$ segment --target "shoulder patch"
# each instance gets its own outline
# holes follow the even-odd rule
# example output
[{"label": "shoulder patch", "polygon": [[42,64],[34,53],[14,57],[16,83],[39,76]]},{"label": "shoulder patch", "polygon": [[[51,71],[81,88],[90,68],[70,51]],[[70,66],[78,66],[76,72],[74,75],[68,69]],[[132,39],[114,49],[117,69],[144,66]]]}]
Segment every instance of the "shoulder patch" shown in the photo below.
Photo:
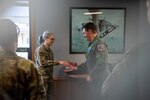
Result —
[{"label": "shoulder patch", "polygon": [[104,50],[105,50],[105,45],[103,44],[99,44],[97,47],[98,51],[100,51],[100,52]]}]

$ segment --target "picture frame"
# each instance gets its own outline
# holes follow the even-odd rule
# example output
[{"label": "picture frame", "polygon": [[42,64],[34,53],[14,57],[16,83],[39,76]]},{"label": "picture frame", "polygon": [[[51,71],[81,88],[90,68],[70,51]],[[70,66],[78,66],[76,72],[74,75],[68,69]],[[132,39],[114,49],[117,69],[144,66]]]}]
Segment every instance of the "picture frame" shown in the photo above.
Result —
[{"label": "picture frame", "polygon": [[88,22],[92,22],[96,24],[98,35],[107,45],[108,47],[108,52],[114,54],[124,53],[125,49],[125,24],[126,8],[111,8],[93,7],[70,7],[70,54],[84,54],[86,51],[88,47],[88,41],[83,37],[82,28],[83,25]]}]

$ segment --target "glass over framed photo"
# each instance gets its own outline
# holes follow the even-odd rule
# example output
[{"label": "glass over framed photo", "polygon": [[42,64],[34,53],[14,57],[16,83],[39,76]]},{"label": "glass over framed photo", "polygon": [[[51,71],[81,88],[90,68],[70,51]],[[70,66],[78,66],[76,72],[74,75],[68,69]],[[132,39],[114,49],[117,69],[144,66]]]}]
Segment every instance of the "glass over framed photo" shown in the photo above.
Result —
[{"label": "glass over framed photo", "polygon": [[91,7],[71,7],[70,10],[70,53],[73,54],[81,54],[85,53],[88,47],[88,41],[83,37],[82,28],[83,25],[88,22],[92,22],[96,24],[97,28],[98,36],[104,41],[105,41],[108,47],[108,52],[111,53],[124,53],[125,47],[125,20],[126,8],[109,8]]}]

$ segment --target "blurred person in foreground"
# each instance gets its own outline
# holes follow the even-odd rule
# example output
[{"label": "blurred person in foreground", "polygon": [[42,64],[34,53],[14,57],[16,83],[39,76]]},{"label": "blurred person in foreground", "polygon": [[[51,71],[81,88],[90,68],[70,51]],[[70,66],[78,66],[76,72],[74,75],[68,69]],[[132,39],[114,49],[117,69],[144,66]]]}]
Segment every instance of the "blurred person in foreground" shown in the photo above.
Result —
[{"label": "blurred person in foreground", "polygon": [[[150,80],[149,76],[150,68],[150,52],[149,54],[150,46],[150,41],[148,41],[148,42],[140,44],[131,50],[126,54],[125,55],[122,61],[118,64],[117,65],[112,72],[108,77],[104,83],[103,86],[102,90],[103,92],[103,100],[150,100],[150,94],[149,96],[150,90]],[[146,4],[147,6],[147,16],[149,24],[150,24],[150,0],[147,0]]]},{"label": "blurred person in foreground", "polygon": [[89,45],[86,54],[86,62],[81,64],[77,66],[78,70],[74,71],[68,71],[68,73],[70,77],[74,77],[74,76],[70,74],[79,74],[80,72],[85,74],[84,76],[86,79],[90,87],[91,92],[91,99],[94,100],[101,100],[101,88],[104,81],[108,75],[107,63],[108,59],[108,53],[107,46],[104,41],[103,41],[98,37],[97,33],[97,29],[95,24],[91,22],[89,22],[84,25],[83,24],[82,32],[83,30],[83,35],[87,40],[89,43]]},{"label": "blurred person in foreground", "polygon": [[1,89],[13,100],[43,100],[40,98],[39,83],[38,74],[33,62],[24,58],[17,56],[16,51],[18,43],[19,28],[18,27],[15,23],[8,19],[0,19],[0,89]]},{"label": "blurred person in foreground", "polygon": [[[46,99],[48,100],[52,100],[53,98],[53,94],[54,96],[53,91],[54,87],[53,78],[53,67],[56,65],[62,65],[68,67],[72,67],[72,65],[67,61],[55,61],[54,58],[54,54],[51,48],[53,44],[55,41],[54,33],[48,31],[44,31],[43,34],[40,35],[38,39],[39,44],[40,44],[35,51],[35,60],[36,66],[40,75],[42,76],[43,82],[46,92]],[[74,66],[73,68],[75,68]]]}]

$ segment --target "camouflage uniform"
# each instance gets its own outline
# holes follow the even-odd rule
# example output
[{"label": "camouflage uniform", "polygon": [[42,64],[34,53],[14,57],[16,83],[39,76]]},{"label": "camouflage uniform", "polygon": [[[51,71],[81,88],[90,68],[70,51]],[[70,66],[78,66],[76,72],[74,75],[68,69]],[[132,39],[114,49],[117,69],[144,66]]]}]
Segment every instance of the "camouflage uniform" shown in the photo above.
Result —
[{"label": "camouflage uniform", "polygon": [[44,85],[47,95],[47,99],[52,99],[53,95],[53,67],[54,65],[58,65],[58,62],[54,62],[54,55],[52,50],[50,49],[52,48],[48,48],[48,50],[42,43],[42,45],[38,47],[35,51],[35,59],[36,65],[38,69],[39,74],[41,75],[43,79]]},{"label": "camouflage uniform", "polygon": [[80,69],[82,70],[86,68],[86,70],[88,74],[92,79],[91,83],[90,81],[89,83],[91,88],[92,94],[92,99],[95,100],[100,100],[98,99],[102,96],[100,95],[101,93],[101,88],[104,81],[108,75],[107,63],[108,59],[108,53],[106,44],[97,36],[96,36],[93,41],[89,43],[88,49],[86,53],[86,62],[78,66],[79,71]]},{"label": "camouflage uniform", "polygon": [[33,62],[25,59],[16,55],[15,53],[10,52],[2,50],[0,50],[0,88],[12,98],[12,100],[43,100],[37,97],[39,97],[39,91],[38,87],[39,85],[38,74]]}]

